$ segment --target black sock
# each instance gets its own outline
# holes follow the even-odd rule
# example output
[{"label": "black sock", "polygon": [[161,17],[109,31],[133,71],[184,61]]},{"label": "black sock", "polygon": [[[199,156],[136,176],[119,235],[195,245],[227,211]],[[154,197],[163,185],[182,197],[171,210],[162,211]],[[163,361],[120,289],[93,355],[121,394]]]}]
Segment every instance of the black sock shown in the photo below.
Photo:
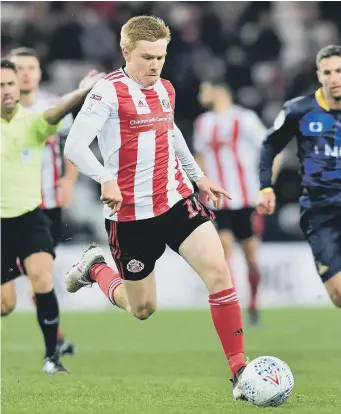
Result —
[{"label": "black sock", "polygon": [[37,318],[43,334],[44,336],[46,351],[45,357],[50,357],[54,355],[56,351],[57,341],[57,332],[59,324],[59,310],[57,298],[54,289],[50,292],[46,293],[35,293],[36,298]]}]

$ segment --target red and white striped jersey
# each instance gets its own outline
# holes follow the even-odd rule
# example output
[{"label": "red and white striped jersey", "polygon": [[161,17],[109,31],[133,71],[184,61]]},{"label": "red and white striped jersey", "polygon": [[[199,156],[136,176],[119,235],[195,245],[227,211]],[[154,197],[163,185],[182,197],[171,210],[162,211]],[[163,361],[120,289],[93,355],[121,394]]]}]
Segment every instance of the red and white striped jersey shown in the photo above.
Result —
[{"label": "red and white striped jersey", "polygon": [[[193,193],[193,187],[180,162],[176,147],[177,135],[182,135],[174,124],[175,90],[169,81],[161,79],[152,87],[145,88],[127,76],[123,69],[119,69],[98,82],[89,94],[71,130],[66,143],[65,152],[69,159],[84,173],[101,183],[113,177],[117,178],[123,199],[122,206],[119,212],[110,218],[110,208],[104,205],[104,216],[108,219],[118,221],[132,221],[151,218],[167,212],[173,205]],[[93,135],[97,135],[99,148],[104,161],[104,167],[98,164],[96,170],[94,162],[81,146],[88,137],[90,128]],[[83,157],[80,151],[84,151]]]},{"label": "red and white striped jersey", "polygon": [[[72,115],[67,115],[64,120],[63,125],[58,134],[50,136],[46,142],[43,154],[42,175],[42,203],[40,208],[45,209],[51,209],[59,206],[58,199],[58,193],[57,180],[61,177],[62,171],[63,159],[60,147],[60,134],[66,135],[71,127],[72,123]],[[35,104],[27,108],[28,110],[35,111],[43,111],[56,104],[60,99],[60,97],[56,95],[42,91],[38,91]]]},{"label": "red and white striped jersey", "polygon": [[255,112],[237,105],[234,105],[225,111],[220,113],[209,111],[199,116],[195,122],[193,144],[195,152],[199,153],[203,156],[205,174],[214,182],[228,191],[233,200],[224,198],[221,207],[236,210],[247,206],[251,207],[255,206],[259,188],[258,167],[261,144],[265,136],[266,129]]}]

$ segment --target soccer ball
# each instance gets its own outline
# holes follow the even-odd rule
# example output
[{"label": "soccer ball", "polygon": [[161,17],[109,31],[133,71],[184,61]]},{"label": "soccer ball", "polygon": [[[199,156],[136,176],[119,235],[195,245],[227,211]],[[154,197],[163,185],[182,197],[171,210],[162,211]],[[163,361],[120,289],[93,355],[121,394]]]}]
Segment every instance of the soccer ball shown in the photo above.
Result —
[{"label": "soccer ball", "polygon": [[249,362],[244,371],[241,378],[242,392],[246,399],[255,405],[260,406],[278,406],[284,403],[289,398],[294,386],[294,377],[288,365],[278,358],[271,356],[261,356]]}]

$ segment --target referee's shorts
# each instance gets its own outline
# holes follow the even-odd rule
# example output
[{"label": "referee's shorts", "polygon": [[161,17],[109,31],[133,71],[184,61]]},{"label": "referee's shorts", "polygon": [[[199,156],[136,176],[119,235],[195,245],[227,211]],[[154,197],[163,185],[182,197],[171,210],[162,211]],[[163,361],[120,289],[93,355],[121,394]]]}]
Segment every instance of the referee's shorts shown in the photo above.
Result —
[{"label": "referee's shorts", "polygon": [[45,252],[50,254],[55,259],[54,245],[51,233],[51,221],[38,207],[34,210],[14,218],[1,218],[1,284],[11,281],[21,275],[21,271],[18,269],[17,262],[18,258],[23,265],[25,259],[34,253]]}]

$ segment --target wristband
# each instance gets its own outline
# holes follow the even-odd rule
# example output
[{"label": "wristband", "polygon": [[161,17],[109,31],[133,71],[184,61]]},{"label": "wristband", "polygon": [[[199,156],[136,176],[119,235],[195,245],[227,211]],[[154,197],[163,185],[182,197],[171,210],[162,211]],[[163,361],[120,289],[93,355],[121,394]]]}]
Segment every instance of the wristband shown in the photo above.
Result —
[{"label": "wristband", "polygon": [[273,193],[274,191],[272,187],[268,187],[264,188],[261,190],[260,189],[260,193]]}]

